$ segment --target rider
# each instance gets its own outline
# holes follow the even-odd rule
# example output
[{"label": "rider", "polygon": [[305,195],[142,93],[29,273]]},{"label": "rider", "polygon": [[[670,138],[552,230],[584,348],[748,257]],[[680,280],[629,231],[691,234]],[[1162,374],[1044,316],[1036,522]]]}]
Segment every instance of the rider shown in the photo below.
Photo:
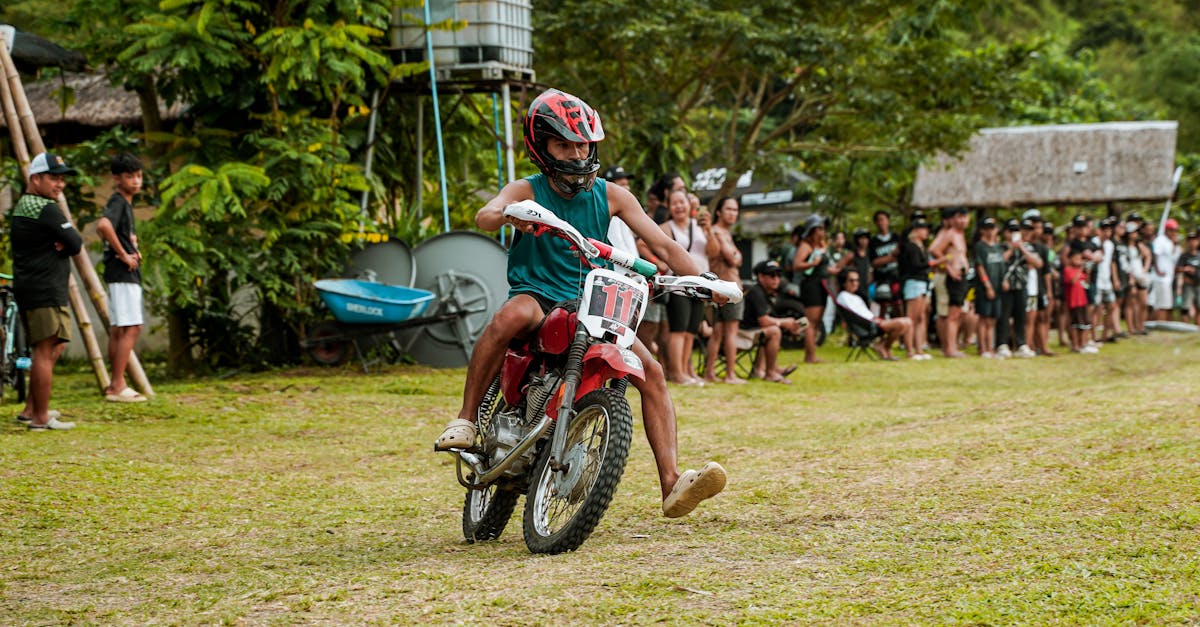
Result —
[{"label": "rider", "polygon": [[[584,276],[568,243],[557,237],[533,237],[534,224],[502,215],[509,204],[532,199],[576,227],[584,236],[605,241],[610,220],[615,217],[625,221],[648,245],[655,255],[679,275],[696,275],[700,271],[687,252],[658,228],[627,189],[598,180],[597,143],[605,138],[599,115],[584,100],[552,88],[533,100],[523,123],[525,147],[529,156],[542,172],[510,183],[478,212],[475,219],[477,227],[493,232],[508,222],[518,230],[509,253],[507,276],[510,286],[509,299],[500,307],[476,343],[468,368],[461,410],[437,440],[434,449],[469,448],[475,444],[477,413],[487,386],[499,372],[508,345],[513,338],[529,336],[556,303],[579,297]],[[662,491],[664,514],[668,517],[685,516],[701,501],[720,493],[726,482],[725,470],[714,461],[697,471],[677,472],[676,420],[663,369],[639,340],[631,347],[645,365],[645,381],[631,376],[631,383],[640,391],[645,431],[655,458]]]}]

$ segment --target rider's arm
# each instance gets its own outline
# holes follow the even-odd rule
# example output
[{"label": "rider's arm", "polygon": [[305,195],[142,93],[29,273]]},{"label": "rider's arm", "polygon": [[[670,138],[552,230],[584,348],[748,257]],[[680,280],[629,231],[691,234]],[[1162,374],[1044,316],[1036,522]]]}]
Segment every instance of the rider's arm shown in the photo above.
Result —
[{"label": "rider's arm", "polygon": [[527,180],[519,179],[508,184],[493,198],[478,211],[475,219],[476,227],[486,231],[497,231],[506,223],[517,224],[512,220],[506,219],[503,214],[504,209],[510,204],[524,200],[534,200],[532,185]]},{"label": "rider's arm", "polygon": [[622,187],[615,185],[607,185],[610,213],[613,217],[622,219],[647,246],[652,253],[678,275],[696,275],[700,273],[700,269],[684,248],[668,236],[644,211],[632,193]]}]

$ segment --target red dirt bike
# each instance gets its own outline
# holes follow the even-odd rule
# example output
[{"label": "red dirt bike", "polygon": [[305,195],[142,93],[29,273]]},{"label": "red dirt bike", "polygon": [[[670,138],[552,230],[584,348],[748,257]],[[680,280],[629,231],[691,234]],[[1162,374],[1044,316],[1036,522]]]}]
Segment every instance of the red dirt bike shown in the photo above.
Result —
[{"label": "red dirt bike", "polygon": [[[531,200],[507,206],[505,215],[537,224],[536,236],[552,235],[567,239],[589,269],[579,300],[555,305],[531,337],[511,343],[499,374],[488,389],[477,414],[478,440],[470,449],[450,449],[457,457],[457,480],[467,489],[463,511],[463,533],[468,542],[497,539],[506,527],[520,494],[525,493],[523,537],[530,552],[554,554],[575,550],[587,539],[608,507],[624,469],[632,435],[632,413],[625,396],[629,376],[645,378],[642,362],[630,349],[649,298],[649,279],[657,289],[708,300],[715,291],[738,303],[743,295],[737,283],[700,276],[657,276],[654,265],[604,243],[582,236],[574,227]],[[595,265],[598,259],[632,271],[626,274]]]}]

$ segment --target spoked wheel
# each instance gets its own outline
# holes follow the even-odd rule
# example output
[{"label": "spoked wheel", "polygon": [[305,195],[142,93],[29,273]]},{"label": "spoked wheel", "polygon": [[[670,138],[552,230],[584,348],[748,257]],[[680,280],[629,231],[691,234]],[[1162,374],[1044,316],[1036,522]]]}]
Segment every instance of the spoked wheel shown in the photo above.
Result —
[{"label": "spoked wheel", "polygon": [[615,492],[627,459],[632,429],[632,415],[626,399],[611,388],[602,388],[587,394],[577,403],[577,413],[569,425],[560,470],[556,471],[550,465],[550,446],[545,447],[539,457],[525,503],[523,531],[525,541],[531,552],[555,554],[576,549],[586,540],[605,512]]},{"label": "spoked wheel", "polygon": [[341,337],[342,333],[337,324],[333,322],[327,321],[319,324],[310,331],[309,336],[310,342],[308,348],[308,353],[317,363],[327,366],[333,366],[342,363],[348,355],[350,343]]},{"label": "spoked wheel", "polygon": [[[520,493],[519,488],[507,485],[502,487],[494,484],[483,490],[467,489],[463,508],[462,527],[464,536],[468,543],[498,539],[509,521]],[[480,432],[487,436],[494,427],[493,418],[497,412],[509,408],[499,391],[500,379],[498,375],[489,387],[479,408],[478,421]]]},{"label": "spoked wheel", "polygon": [[463,534],[468,543],[498,539],[509,521],[520,493],[516,488],[503,489],[494,484],[483,490],[467,490],[463,511]]},{"label": "spoked wheel", "polygon": [[5,370],[3,378],[10,382],[16,393],[18,403],[25,403],[27,391],[27,375],[26,370],[18,367],[17,362],[19,358],[31,356],[26,341],[23,325],[18,322],[13,328],[12,354],[6,354],[3,361]]}]

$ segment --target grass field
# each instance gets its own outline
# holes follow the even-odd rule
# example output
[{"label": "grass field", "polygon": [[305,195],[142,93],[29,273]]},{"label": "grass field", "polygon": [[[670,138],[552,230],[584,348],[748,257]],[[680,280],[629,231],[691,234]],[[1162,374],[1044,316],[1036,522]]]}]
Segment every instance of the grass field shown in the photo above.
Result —
[{"label": "grass field", "polygon": [[189,382],[157,381],[158,399],[142,405],[104,404],[86,372],[61,372],[55,379],[55,405],[80,426],[69,433],[28,433],[11,420],[18,408],[8,400],[0,429],[0,624],[423,623],[502,624],[1098,624],[1197,624],[1200,609],[1200,337],[1161,333],[1103,348],[1103,355],[995,362],[976,359],[893,363],[841,363],[841,348],[825,347],[826,364],[800,368],[791,387],[769,384],[672,389],[679,409],[681,464],[693,467],[715,458],[731,473],[727,491],[681,520],[662,518],[650,452],[638,423],[625,476],[607,516],[578,552],[553,557],[529,555],[520,537],[520,508],[500,541],[468,546],[459,531],[463,491],[454,480],[451,456],[431,452],[431,442],[458,407],[463,372],[395,366],[378,373],[312,368]]}]

